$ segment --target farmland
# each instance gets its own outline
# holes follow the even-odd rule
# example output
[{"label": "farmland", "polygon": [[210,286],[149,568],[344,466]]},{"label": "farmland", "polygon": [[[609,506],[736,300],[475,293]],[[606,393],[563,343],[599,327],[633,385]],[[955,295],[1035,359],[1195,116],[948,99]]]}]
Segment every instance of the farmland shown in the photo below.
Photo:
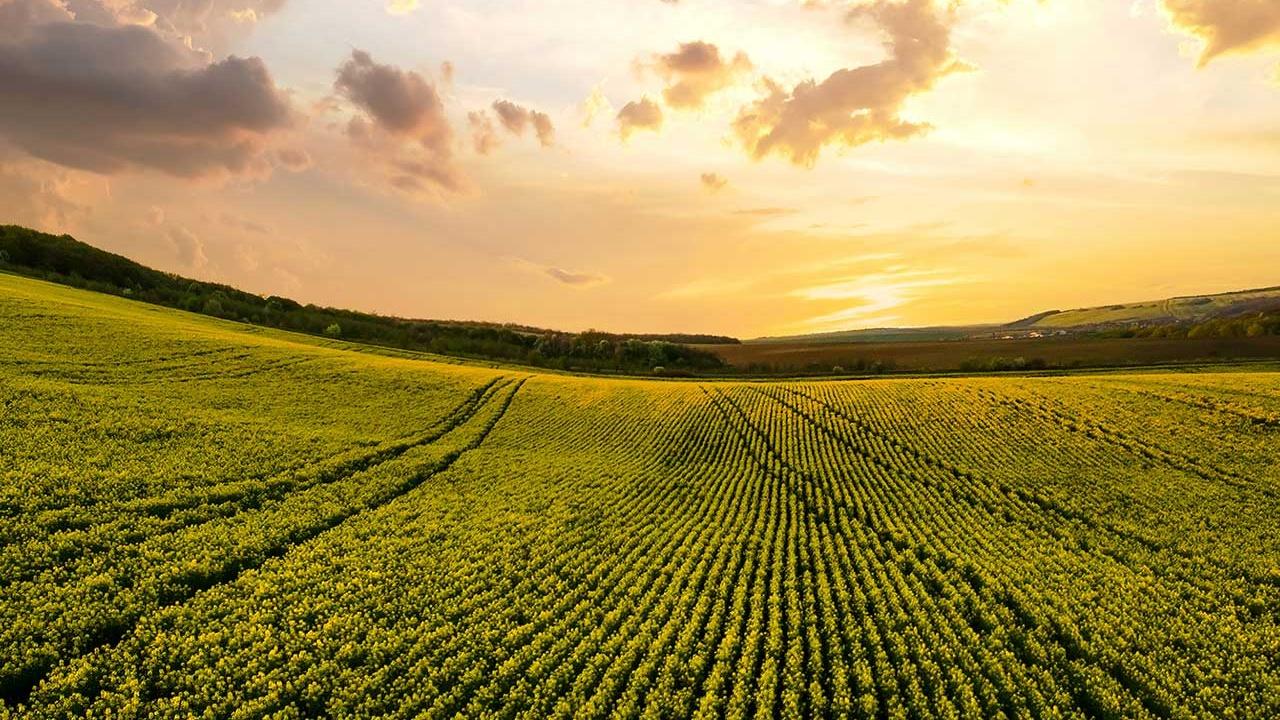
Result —
[{"label": "farmland", "polygon": [[1280,374],[1258,371],[761,383],[587,378],[373,351],[0,274],[0,717],[735,717],[1275,717],[1280,703]]},{"label": "farmland", "polygon": [[849,374],[897,372],[920,373],[999,369],[1001,364],[1014,365],[1019,359],[1034,367],[1056,369],[1134,367],[1229,361],[1263,361],[1280,359],[1280,334],[1257,337],[1162,338],[1154,337],[1064,337],[928,341],[850,342],[745,342],[737,345],[703,346],[740,372],[766,374],[830,374],[836,366]]}]

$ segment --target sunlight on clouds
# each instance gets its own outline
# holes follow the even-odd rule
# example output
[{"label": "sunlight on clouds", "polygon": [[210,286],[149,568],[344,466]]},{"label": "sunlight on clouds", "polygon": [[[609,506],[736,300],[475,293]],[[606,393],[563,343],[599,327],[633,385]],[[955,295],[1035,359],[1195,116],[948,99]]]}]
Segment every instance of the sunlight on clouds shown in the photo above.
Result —
[{"label": "sunlight on clouds", "polygon": [[1198,63],[1202,68],[1216,58],[1225,54],[1250,52],[1280,45],[1280,3],[1270,0],[1162,0],[1162,8],[1170,23],[1180,31],[1194,36],[1203,42]]},{"label": "sunlight on clouds", "polygon": [[419,0],[388,0],[386,7],[387,12],[392,15],[407,15],[413,13],[419,7]]},{"label": "sunlight on clouds", "polygon": [[[313,301],[412,315],[520,321],[545,326],[645,331],[696,330],[744,335],[856,327],[869,324],[1000,321],[1050,307],[1106,303],[1121,282],[1139,297],[1246,285],[1274,283],[1280,117],[1274,88],[1258,79],[1274,36],[1267,2],[1181,0],[790,0],[661,2],[397,0],[317,6],[295,0],[73,0],[76,7],[107,9],[66,32],[155,38],[191,61],[191,77],[231,68],[300,117],[253,125],[255,114],[233,115],[248,92],[231,93],[236,102],[196,102],[172,122],[168,103],[119,127],[54,108],[65,75],[96,77],[88,64],[33,74],[36,40],[20,38],[5,13],[33,0],[0,0],[0,84],[4,98],[26,98],[0,112],[0,206],[10,217],[76,233],[176,271],[181,256],[204,272],[266,292],[301,287]],[[1213,61],[1213,72],[1196,72],[1174,37]],[[165,229],[135,227],[153,204],[165,207]],[[176,175],[221,176],[221,187],[187,184]],[[94,177],[92,194],[64,180]],[[70,132],[47,132],[45,117],[54,117]],[[1255,59],[1219,63],[1218,56],[1247,53]]]},{"label": "sunlight on clouds", "polygon": [[938,271],[915,271],[899,266],[880,273],[875,273],[830,284],[796,290],[791,295],[807,300],[858,301],[849,307],[807,319],[795,327],[821,330],[846,328],[852,326],[868,327],[872,325],[899,321],[899,316],[890,313],[921,296],[920,290],[951,285],[960,282],[960,278],[944,275]]}]

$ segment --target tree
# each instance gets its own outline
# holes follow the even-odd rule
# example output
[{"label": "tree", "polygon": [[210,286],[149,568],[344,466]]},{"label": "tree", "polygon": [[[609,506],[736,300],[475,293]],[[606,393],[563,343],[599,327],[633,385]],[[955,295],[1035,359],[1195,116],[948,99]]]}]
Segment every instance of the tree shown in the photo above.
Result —
[{"label": "tree", "polygon": [[335,322],[328,325],[324,330],[324,335],[331,337],[340,337],[342,333],[341,326]]}]

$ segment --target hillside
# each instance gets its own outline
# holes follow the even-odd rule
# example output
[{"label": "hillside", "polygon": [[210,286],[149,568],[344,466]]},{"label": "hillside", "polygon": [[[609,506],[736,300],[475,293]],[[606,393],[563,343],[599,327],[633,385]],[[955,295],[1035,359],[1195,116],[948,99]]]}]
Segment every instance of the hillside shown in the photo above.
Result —
[{"label": "hillside", "polygon": [[1228,319],[1250,314],[1280,312],[1280,287],[1208,295],[1177,297],[1154,301],[1045,313],[1020,322],[1011,323],[1008,327],[1029,328],[1074,329],[1108,326],[1183,324],[1197,324],[1212,320]]},{"label": "hillside", "polygon": [[690,348],[689,343],[732,344],[738,340],[723,336],[679,334],[658,335],[618,334],[595,331],[569,333],[512,324],[406,319],[299,303],[280,296],[259,296],[225,285],[194,280],[156,270],[65,236],[55,236],[15,226],[0,226],[0,270],[222,318],[320,336],[337,337],[371,344],[461,357],[512,362],[539,367],[600,372],[650,373],[656,366],[672,373],[719,370],[723,365],[716,355]]},{"label": "hillside", "polygon": [[0,717],[606,717],[1276,717],[1280,712],[1275,644],[1280,634],[1280,463],[1280,374],[1263,372],[786,383],[672,382],[551,375],[353,352],[328,342],[0,274],[0,664]]},{"label": "hillside", "polygon": [[1012,322],[998,324],[912,328],[875,328],[791,336],[762,337],[747,341],[753,343],[803,344],[831,344],[940,341],[970,339],[999,339],[1005,336],[1024,337],[1034,332],[1068,332],[1073,334],[1131,329],[1142,330],[1188,328],[1216,321],[1230,321],[1257,315],[1280,316],[1280,286],[1209,295],[1177,297],[1158,300],[1061,311],[1055,310],[1044,311]]}]

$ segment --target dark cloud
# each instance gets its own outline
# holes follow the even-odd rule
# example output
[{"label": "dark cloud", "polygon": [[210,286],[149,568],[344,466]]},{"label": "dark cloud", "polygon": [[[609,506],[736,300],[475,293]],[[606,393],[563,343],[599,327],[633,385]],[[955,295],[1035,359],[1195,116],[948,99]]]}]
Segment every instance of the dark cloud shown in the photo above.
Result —
[{"label": "dark cloud", "polygon": [[347,126],[347,132],[352,141],[383,161],[392,173],[391,185],[407,192],[434,190],[455,193],[465,190],[466,182],[453,157],[454,133],[445,113],[443,103],[435,87],[418,73],[375,62],[366,51],[354,50],[351,57],[338,68],[334,87],[339,96],[349,102],[360,114],[352,117]]},{"label": "dark cloud", "polygon": [[354,49],[351,57],[338,68],[334,87],[337,93],[361,110],[380,128],[393,135],[411,138],[433,146],[452,135],[444,113],[443,104],[434,86],[416,72],[402,70],[394,66],[376,63],[368,52]]},{"label": "dark cloud", "polygon": [[532,127],[542,147],[551,147],[554,143],[554,129],[551,119],[547,114],[537,111],[528,109],[506,100],[494,101],[492,107],[502,124],[510,133],[522,137],[526,129]]},{"label": "dark cloud", "polygon": [[680,109],[696,109],[701,107],[709,96],[732,85],[738,78],[751,71],[752,65],[747,56],[740,52],[730,60],[725,60],[716,45],[701,41],[682,43],[674,53],[654,55],[652,69],[668,83],[663,92],[664,99],[670,107]]},{"label": "dark cloud", "polygon": [[206,55],[172,43],[150,28],[135,25],[109,26],[50,19],[36,0],[13,0],[0,6],[6,20],[22,17],[25,25],[7,25],[0,45],[0,136],[33,156],[71,167],[103,173],[149,168],[182,177],[269,173],[268,144],[274,133],[290,128],[296,119],[287,96],[277,88],[261,59],[230,57],[210,64]]},{"label": "dark cloud", "polygon": [[635,132],[640,130],[657,131],[661,129],[664,119],[661,107],[655,102],[645,96],[642,100],[630,102],[618,112],[619,132],[622,139],[626,140]]},{"label": "dark cloud", "polygon": [[286,169],[292,172],[300,172],[309,168],[312,166],[312,160],[309,154],[306,150],[299,148],[283,148],[276,151],[275,156],[277,165]]},{"label": "dark cloud", "polygon": [[737,138],[750,156],[759,159],[777,153],[800,165],[811,166],[828,145],[852,147],[872,142],[908,138],[925,132],[929,126],[910,122],[901,117],[901,109],[908,98],[931,89],[940,78],[965,67],[953,58],[950,47],[950,28],[955,12],[954,4],[942,8],[933,0],[877,0],[856,6],[847,14],[851,20],[870,19],[886,33],[888,58],[877,64],[839,70],[820,83],[811,80],[799,84],[790,90],[771,80],[764,80],[765,96],[741,110],[733,125]]},{"label": "dark cloud", "polygon": [[0,0],[0,40],[22,36],[33,26],[53,22],[70,22],[75,18],[66,8],[53,0]]},{"label": "dark cloud", "polygon": [[1203,40],[1204,44],[1198,63],[1202,67],[1221,55],[1255,50],[1270,46],[1280,45],[1280,3],[1275,0],[1163,0],[1163,8],[1174,26]]}]

